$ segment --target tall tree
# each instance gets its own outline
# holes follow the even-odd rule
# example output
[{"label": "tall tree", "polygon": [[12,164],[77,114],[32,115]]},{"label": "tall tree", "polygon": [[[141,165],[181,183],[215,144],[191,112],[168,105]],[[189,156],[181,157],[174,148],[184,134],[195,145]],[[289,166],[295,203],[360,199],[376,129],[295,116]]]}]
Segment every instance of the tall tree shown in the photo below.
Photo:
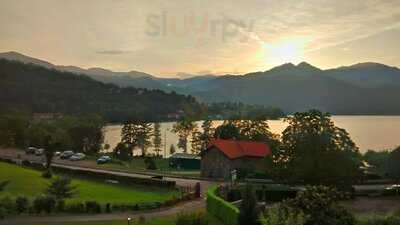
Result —
[{"label": "tall tree", "polygon": [[202,131],[201,132],[197,131],[198,132],[193,132],[192,137],[192,149],[193,153],[197,154],[206,149],[210,143],[211,139],[212,139],[214,134],[214,130],[212,126],[212,121],[207,119],[208,120],[204,120],[201,126],[202,127]]},{"label": "tall tree", "polygon": [[150,141],[153,130],[152,125],[151,123],[143,122],[139,122],[137,125],[138,130],[137,133],[138,134],[137,139],[137,145],[141,150],[142,156],[146,156],[147,152],[147,148],[151,146],[151,141]]},{"label": "tall tree", "polygon": [[302,181],[311,184],[325,184],[350,183],[356,179],[358,175],[358,169],[360,165],[360,155],[357,147],[345,130],[337,127],[333,123],[329,114],[320,112],[315,110],[301,113],[296,113],[292,116],[287,118],[288,127],[284,130],[282,138],[282,151],[279,152],[279,157],[276,163],[286,170],[289,180],[295,182]]},{"label": "tall tree", "polygon": [[197,124],[193,121],[188,119],[184,119],[174,124],[172,131],[177,134],[178,134],[179,138],[178,143],[178,147],[182,149],[184,153],[187,153],[187,148],[188,140],[189,136],[193,134],[194,131],[197,131]]},{"label": "tall tree", "polygon": [[153,144],[154,150],[155,151],[157,156],[160,156],[162,151],[161,147],[162,147],[161,129],[161,127],[160,123],[156,122],[155,124],[154,122],[153,140]]},{"label": "tall tree", "polygon": [[[135,120],[137,121],[132,121],[124,123],[121,133],[121,141],[124,143],[129,145],[131,149],[131,153],[135,148],[136,147],[138,147],[141,151],[142,156],[145,156],[146,154],[147,149],[151,144],[150,140],[152,132],[152,126],[151,124],[141,120]],[[130,154],[133,155],[133,153]]]}]

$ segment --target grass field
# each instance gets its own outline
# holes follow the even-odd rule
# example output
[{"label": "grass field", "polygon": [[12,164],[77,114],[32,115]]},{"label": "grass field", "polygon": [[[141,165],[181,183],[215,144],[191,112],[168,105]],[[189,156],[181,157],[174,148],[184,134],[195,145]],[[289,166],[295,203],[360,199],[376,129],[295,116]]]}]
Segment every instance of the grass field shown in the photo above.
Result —
[{"label": "grass field", "polygon": [[131,161],[127,162],[117,161],[99,166],[106,169],[112,169],[125,171],[138,172],[151,172],[164,174],[168,175],[172,175],[186,177],[200,177],[200,170],[181,170],[171,169],[169,166],[169,160],[167,159],[159,158],[155,158],[154,160],[157,167],[157,170],[151,171],[153,170],[146,170],[146,165],[145,167],[144,159],[139,157],[134,157]]},{"label": "grass field", "polygon": [[[178,196],[178,192],[160,188],[139,186],[128,186],[102,183],[102,182],[84,180],[80,179],[73,179],[72,184],[77,187],[77,194],[66,202],[73,202],[77,201],[82,202],[91,200],[92,202],[94,200],[100,203],[132,203],[153,202],[157,201],[162,202],[172,198],[174,196]],[[0,181],[9,180],[10,182],[2,192],[0,192],[0,197],[7,195],[12,197],[19,196],[34,197],[44,192],[49,182],[49,180],[42,178],[39,171],[24,168],[14,165],[0,162]]]}]

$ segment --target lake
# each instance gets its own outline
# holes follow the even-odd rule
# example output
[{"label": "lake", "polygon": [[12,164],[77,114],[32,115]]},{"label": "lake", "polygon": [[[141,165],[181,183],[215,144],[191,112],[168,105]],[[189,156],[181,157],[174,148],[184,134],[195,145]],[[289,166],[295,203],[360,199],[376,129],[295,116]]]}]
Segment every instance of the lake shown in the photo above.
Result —
[{"label": "lake", "polygon": [[[392,149],[400,145],[400,116],[331,116],[336,126],[346,129],[355,143],[357,144],[361,152],[364,152],[369,149],[377,151]],[[110,125],[105,127],[105,143],[109,144],[112,150],[121,139],[121,125]],[[172,122],[166,122],[161,124],[163,144],[166,142],[166,155],[169,156],[168,152],[171,144],[176,145],[178,140],[178,136],[170,131],[174,123]],[[286,128],[287,124],[281,120],[270,120],[268,122],[272,132],[281,134],[284,129]],[[214,121],[214,126],[218,126],[223,121]],[[152,148],[149,148],[148,152],[152,153]],[[201,122],[198,122],[200,128]],[[177,152],[181,151],[177,148]]]}]

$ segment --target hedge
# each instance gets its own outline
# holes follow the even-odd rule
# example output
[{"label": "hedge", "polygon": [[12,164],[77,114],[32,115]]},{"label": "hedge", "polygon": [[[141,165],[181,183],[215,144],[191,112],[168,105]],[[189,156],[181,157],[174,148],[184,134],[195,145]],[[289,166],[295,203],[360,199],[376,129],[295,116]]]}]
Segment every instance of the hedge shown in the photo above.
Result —
[{"label": "hedge", "polygon": [[239,209],[230,203],[217,196],[217,192],[218,188],[217,187],[213,187],[208,190],[207,195],[207,210],[210,214],[214,216],[220,220],[226,225],[237,225],[238,223]]}]

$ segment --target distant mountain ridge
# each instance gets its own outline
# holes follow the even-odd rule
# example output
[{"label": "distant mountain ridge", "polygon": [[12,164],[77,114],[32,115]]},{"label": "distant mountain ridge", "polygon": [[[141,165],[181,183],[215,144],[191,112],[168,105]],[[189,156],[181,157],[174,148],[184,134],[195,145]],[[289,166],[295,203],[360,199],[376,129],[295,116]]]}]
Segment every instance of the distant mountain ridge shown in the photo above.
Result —
[{"label": "distant mountain ridge", "polygon": [[226,75],[222,76],[206,75],[183,79],[173,78],[161,78],[145,73],[135,71],[131,72],[115,72],[99,68],[85,69],[68,66],[55,66],[51,63],[22,55],[18,53],[0,53],[0,58],[21,61],[25,63],[31,63],[59,70],[86,74],[94,79],[107,83],[112,83],[123,87],[130,86],[141,88],[158,89],[192,95],[205,102],[241,102],[249,104],[260,104],[282,108],[286,112],[304,111],[311,108],[315,108],[337,114],[400,114],[400,106],[397,101],[400,97],[400,69],[382,64],[369,62],[323,70],[305,62],[296,65],[289,63],[278,66],[266,71],[248,73],[243,75]]}]

